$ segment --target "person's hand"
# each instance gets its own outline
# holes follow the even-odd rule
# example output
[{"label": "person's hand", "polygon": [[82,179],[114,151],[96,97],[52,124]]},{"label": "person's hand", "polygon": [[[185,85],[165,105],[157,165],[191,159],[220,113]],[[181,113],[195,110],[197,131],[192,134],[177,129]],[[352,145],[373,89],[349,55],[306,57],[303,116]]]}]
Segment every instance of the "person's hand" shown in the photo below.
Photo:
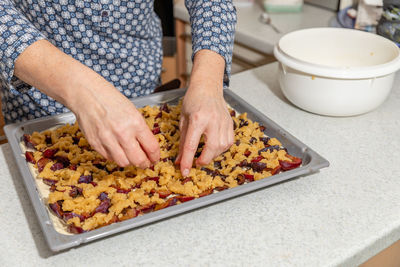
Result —
[{"label": "person's hand", "polygon": [[160,153],[158,141],[148,127],[142,115],[127,98],[117,91],[112,85],[105,81],[100,81],[99,85],[93,84],[90,86],[97,86],[97,94],[92,96],[92,98],[82,98],[71,107],[77,117],[78,122],[88,141],[94,149],[106,158],[114,160],[119,166],[124,167],[130,165],[134,165],[143,168],[147,168],[160,158]]},{"label": "person's hand", "polygon": [[91,146],[107,159],[114,160],[118,165],[123,167],[131,164],[143,168],[149,167],[151,163],[159,160],[160,152],[158,141],[147,126],[144,119],[135,106],[112,85],[94,71],[59,50],[46,40],[40,40],[29,46],[17,59],[15,65],[15,75],[25,82],[34,86],[49,96],[62,103],[74,112],[81,128]]},{"label": "person's hand", "polygon": [[183,176],[187,176],[193,164],[193,160],[201,137],[203,134],[205,143],[201,154],[195,163],[198,166],[205,165],[225,151],[232,145],[234,140],[233,127],[233,123],[223,96],[222,87],[222,80],[224,61],[218,54],[210,51],[202,50],[196,54],[190,84],[183,101],[180,120],[180,133],[181,131],[179,153],[175,163],[180,164],[181,172]]},{"label": "person's hand", "polygon": [[201,136],[204,135],[205,144],[200,156],[195,163],[198,166],[205,165],[229,148],[233,143],[233,123],[221,92],[209,92],[200,88],[194,88],[192,86],[185,96],[181,112],[180,125],[180,130],[181,134],[180,141],[179,154],[176,162],[180,164],[181,171],[183,176],[187,176],[192,165],[193,161]]}]

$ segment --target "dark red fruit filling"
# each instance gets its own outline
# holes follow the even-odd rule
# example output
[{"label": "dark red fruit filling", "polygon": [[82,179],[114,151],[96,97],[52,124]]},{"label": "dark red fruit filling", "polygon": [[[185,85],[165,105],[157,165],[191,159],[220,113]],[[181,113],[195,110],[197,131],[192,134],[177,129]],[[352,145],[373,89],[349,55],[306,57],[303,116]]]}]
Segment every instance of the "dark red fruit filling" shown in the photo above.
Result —
[{"label": "dark red fruit filling", "polygon": [[107,199],[102,200],[99,206],[95,209],[95,213],[99,212],[100,213],[108,213],[108,210],[111,204],[111,200],[109,198],[105,198]]},{"label": "dark red fruit filling", "polygon": [[78,196],[82,195],[83,189],[79,187],[73,186],[69,193],[69,194],[72,198],[76,198]]},{"label": "dark red fruit filling", "polygon": [[51,161],[50,159],[46,158],[41,158],[37,163],[38,171],[41,172],[42,172],[47,163]]},{"label": "dark red fruit filling", "polygon": [[87,184],[92,182],[93,180],[93,179],[92,175],[83,175],[78,179],[78,183],[85,183]]},{"label": "dark red fruit filling", "polygon": [[194,197],[190,196],[177,196],[177,199],[181,202],[186,202],[194,199]]},{"label": "dark red fruit filling", "polygon": [[155,205],[154,210],[155,211],[160,210],[166,208],[170,206],[176,205],[177,201],[178,201],[177,197],[174,197],[169,199],[165,202],[160,204]]},{"label": "dark red fruit filling", "polygon": [[25,154],[26,161],[30,163],[35,164],[36,162],[34,158],[34,156],[33,152],[29,151],[26,151]]},{"label": "dark red fruit filling", "polygon": [[51,186],[55,185],[58,181],[57,180],[47,179],[43,179],[43,183],[45,183],[47,185]]},{"label": "dark red fruit filling", "polygon": [[243,175],[245,179],[246,180],[252,182],[250,181],[254,181],[254,175],[249,174],[245,173]]},{"label": "dark red fruit filling", "polygon": [[64,165],[60,162],[56,162],[58,163],[54,163],[51,167],[50,169],[53,171],[56,171],[64,168]]},{"label": "dark red fruit filling", "polygon": [[160,198],[165,198],[172,194],[172,192],[168,190],[160,190],[156,193],[158,193]]},{"label": "dark red fruit filling", "polygon": [[154,209],[156,205],[152,203],[142,206],[139,210],[140,210],[140,212],[144,213],[148,213],[150,212],[154,210],[152,209]]},{"label": "dark red fruit filling", "polygon": [[165,111],[163,112],[169,113],[170,111],[169,106],[168,108],[168,104],[164,103],[160,108],[160,111]]},{"label": "dark red fruit filling", "polygon": [[71,225],[68,226],[68,231],[75,234],[79,234],[85,232],[81,227],[77,227],[77,226],[71,224]]},{"label": "dark red fruit filling", "polygon": [[57,201],[59,202],[51,203],[49,205],[50,208],[57,216],[58,217],[62,219],[63,217],[64,212],[63,212],[61,207],[62,203],[62,201]]},{"label": "dark red fruit filling", "polygon": [[258,156],[254,158],[250,161],[253,162],[259,162],[263,159],[265,159],[261,156]]},{"label": "dark red fruit filling", "polygon": [[253,171],[258,172],[262,172],[266,167],[267,166],[266,163],[260,162],[252,162],[251,165],[251,169],[252,167]]},{"label": "dark red fruit filling", "polygon": [[55,149],[47,149],[43,152],[43,156],[46,158],[50,158],[49,159],[53,158],[54,154],[59,150]]},{"label": "dark red fruit filling", "polygon": [[27,134],[24,134],[22,138],[25,145],[27,147],[31,149],[35,149],[35,147],[37,144],[31,140],[31,136]]},{"label": "dark red fruit filling", "polygon": [[239,185],[241,185],[245,182],[245,178],[243,174],[239,174],[237,178],[237,181]]},{"label": "dark red fruit filling", "polygon": [[106,192],[102,192],[102,194],[101,192],[98,198],[102,201],[108,198],[108,194]]},{"label": "dark red fruit filling", "polygon": [[209,195],[213,192],[213,189],[210,189],[206,190],[199,194],[199,197],[203,197]]},{"label": "dark red fruit filling", "polygon": [[284,171],[290,170],[299,167],[302,163],[302,159],[300,158],[294,157],[287,154],[286,157],[288,157],[293,161],[279,161],[280,165]]},{"label": "dark red fruit filling", "polygon": [[154,135],[158,134],[162,131],[160,131],[160,127],[157,127],[153,129],[152,132]]}]

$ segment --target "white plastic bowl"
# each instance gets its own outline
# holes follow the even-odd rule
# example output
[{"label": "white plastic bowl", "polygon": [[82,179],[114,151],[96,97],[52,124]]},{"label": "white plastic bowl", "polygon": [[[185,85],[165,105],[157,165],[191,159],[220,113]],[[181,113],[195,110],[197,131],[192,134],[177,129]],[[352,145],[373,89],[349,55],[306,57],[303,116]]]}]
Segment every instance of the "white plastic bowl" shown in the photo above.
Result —
[{"label": "white plastic bowl", "polygon": [[305,110],[319,114],[333,116],[352,116],[368,112],[378,107],[387,97],[393,85],[394,74],[400,67],[400,56],[399,49],[395,43],[378,35],[356,30],[336,28],[313,28],[292,32],[282,37],[274,49],[274,55],[280,61],[279,79],[280,85],[284,94],[292,103]]}]

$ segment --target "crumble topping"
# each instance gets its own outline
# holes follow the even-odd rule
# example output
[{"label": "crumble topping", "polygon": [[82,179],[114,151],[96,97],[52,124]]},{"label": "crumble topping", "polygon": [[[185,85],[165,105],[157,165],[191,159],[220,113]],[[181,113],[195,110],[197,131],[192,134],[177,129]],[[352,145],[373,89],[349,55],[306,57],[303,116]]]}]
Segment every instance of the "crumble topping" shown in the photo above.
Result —
[{"label": "crumble topping", "polygon": [[[264,132],[265,127],[248,119],[246,113],[236,116],[235,110],[231,110],[231,116],[234,122],[235,141],[229,150],[219,156],[206,166],[191,169],[187,178],[182,177],[179,168],[174,163],[179,147],[179,121],[181,105],[171,106],[165,104],[160,107],[146,107],[139,109],[145,119],[147,124],[159,141],[161,152],[161,160],[149,169],[142,169],[131,166],[121,168],[114,162],[106,160],[97,152],[92,149],[76,122],[72,125],[67,124],[56,129],[24,135],[23,140],[27,149],[25,153],[26,160],[37,170],[37,178],[50,187],[50,192],[47,199],[50,210],[65,223],[70,233],[79,233],[92,230],[112,223],[129,219],[216,192],[268,177],[277,173],[299,167],[302,159],[290,155],[277,139],[266,136]],[[200,156],[204,143],[202,138],[195,157]]]}]

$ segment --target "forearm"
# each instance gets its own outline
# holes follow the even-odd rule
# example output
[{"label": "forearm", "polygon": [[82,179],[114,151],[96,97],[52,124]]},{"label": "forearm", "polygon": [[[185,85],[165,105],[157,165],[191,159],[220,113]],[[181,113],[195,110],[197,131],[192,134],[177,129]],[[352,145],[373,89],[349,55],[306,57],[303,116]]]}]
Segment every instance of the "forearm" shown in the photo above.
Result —
[{"label": "forearm", "polygon": [[157,140],[148,128],[144,119],[141,114],[127,98],[123,95],[109,82],[92,70],[71,57],[63,53],[47,41],[37,41],[27,48],[18,58],[15,65],[15,75],[22,80],[34,86],[49,96],[64,104],[74,112],[78,122],[88,141],[94,149],[106,158],[113,160],[122,167],[131,164],[144,168],[150,166],[150,161],[155,163],[159,158],[159,146]]},{"label": "forearm", "polygon": [[[201,88],[201,90],[210,90],[216,92],[222,93],[223,85],[223,80],[225,64],[225,61],[223,57],[215,52],[210,50],[204,49],[197,52],[194,57],[192,72],[190,80],[191,85],[197,84],[201,84],[201,87],[195,86],[192,88]],[[188,87],[191,88],[191,86]]]},{"label": "forearm", "polygon": [[100,93],[95,91],[104,90],[105,85],[108,90],[116,90],[107,81],[95,72],[78,61],[65,54],[54,46],[49,42],[45,40],[40,40],[29,46],[17,59],[15,63],[14,75],[25,82],[37,88],[42,92],[68,107],[73,111],[81,104],[82,100],[88,100]]},{"label": "forearm", "polygon": [[223,86],[229,86],[229,79],[231,71],[232,55],[234,37],[234,33],[236,22],[236,11],[231,0],[214,0],[210,1],[204,0],[184,0],[190,16],[190,20],[192,37],[192,48],[193,54],[197,55],[198,52],[204,50],[214,51],[223,57],[225,62],[225,75],[223,76]]}]

